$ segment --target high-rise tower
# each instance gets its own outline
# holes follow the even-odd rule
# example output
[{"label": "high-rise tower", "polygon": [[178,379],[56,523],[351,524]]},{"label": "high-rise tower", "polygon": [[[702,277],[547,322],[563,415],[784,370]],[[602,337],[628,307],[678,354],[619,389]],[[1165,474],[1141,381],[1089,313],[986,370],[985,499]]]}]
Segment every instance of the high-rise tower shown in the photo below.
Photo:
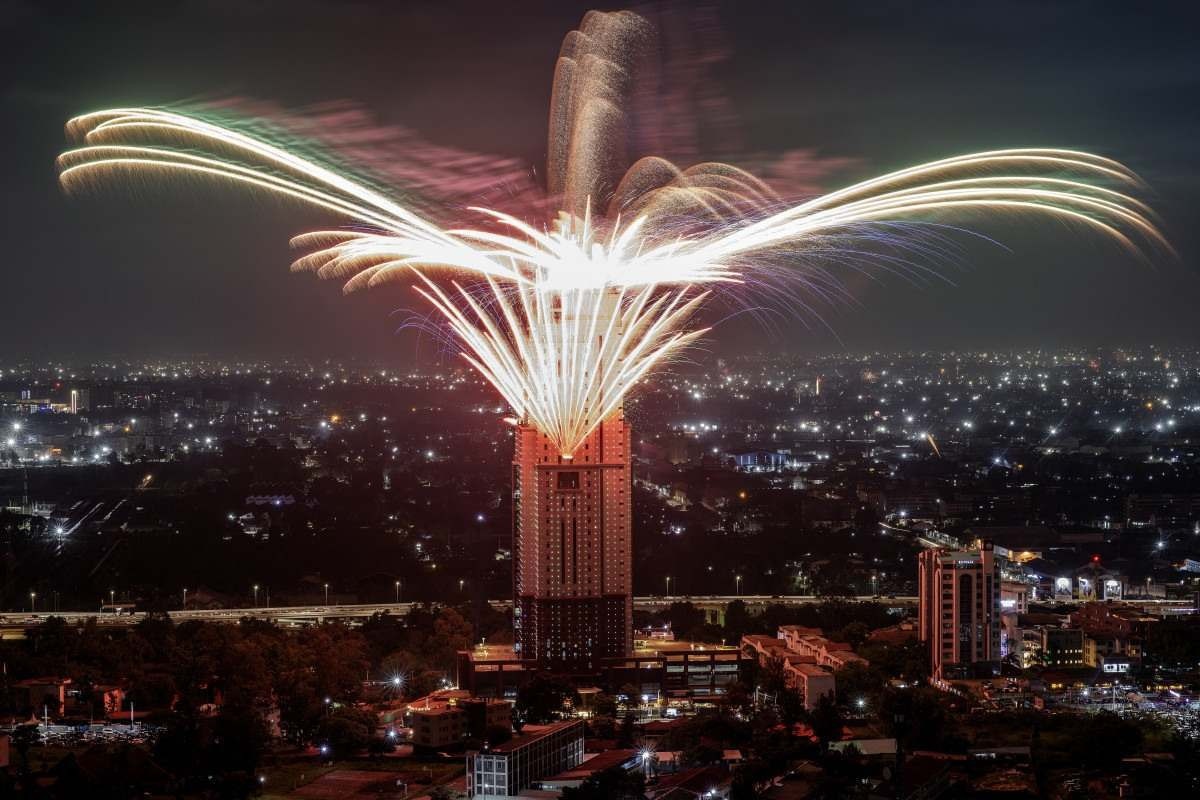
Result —
[{"label": "high-rise tower", "polygon": [[919,554],[919,637],[930,650],[932,672],[936,678],[989,676],[998,670],[1000,657],[1000,623],[999,610],[1000,576],[991,542],[982,541],[978,550],[925,550]]},{"label": "high-rise tower", "polygon": [[632,648],[631,509],[630,430],[620,409],[598,426],[568,459],[550,439],[531,425],[518,425],[513,465],[514,623],[518,656],[542,668],[565,672],[583,672],[599,668],[603,659],[625,656]]}]

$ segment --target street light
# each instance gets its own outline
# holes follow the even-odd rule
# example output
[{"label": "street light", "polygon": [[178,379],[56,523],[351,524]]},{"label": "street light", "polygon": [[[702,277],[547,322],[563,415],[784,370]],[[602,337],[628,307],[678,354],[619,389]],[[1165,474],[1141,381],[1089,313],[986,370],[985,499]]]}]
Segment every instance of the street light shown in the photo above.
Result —
[{"label": "street light", "polygon": [[401,581],[396,579],[395,584],[395,603],[399,605],[400,601]]},{"label": "street light", "polygon": [[463,590],[465,583],[464,579],[459,579],[458,583],[459,585],[459,592],[461,593]]},{"label": "street light", "polygon": [[115,590],[110,589],[110,607],[115,607],[115,594]]},{"label": "street light", "polygon": [[329,604],[329,583],[325,582],[324,585],[325,605],[328,606]]},{"label": "street light", "polygon": [[185,587],[183,587],[182,592],[182,606],[183,610],[186,610],[188,589]]},{"label": "street light", "polygon": [[255,583],[252,588],[253,589],[254,603],[254,608],[258,608],[258,597],[259,585]]},{"label": "street light", "polygon": [[742,575],[736,575],[735,578],[736,595],[741,596]]},{"label": "street light", "polygon": [[666,576],[665,581],[666,585],[665,596],[670,598],[670,588],[671,576]]},{"label": "street light", "polygon": [[36,592],[30,592],[31,608],[31,613],[36,613]]}]

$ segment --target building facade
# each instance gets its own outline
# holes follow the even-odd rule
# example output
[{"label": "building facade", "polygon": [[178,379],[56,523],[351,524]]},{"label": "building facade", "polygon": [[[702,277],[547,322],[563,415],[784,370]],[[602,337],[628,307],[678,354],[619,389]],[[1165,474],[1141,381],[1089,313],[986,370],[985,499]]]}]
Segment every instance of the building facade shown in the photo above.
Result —
[{"label": "building facade", "polygon": [[495,800],[515,796],[538,780],[579,766],[584,757],[584,724],[582,720],[570,720],[543,726],[527,726],[524,733],[503,744],[488,749],[468,752],[466,759],[467,776],[466,783],[468,797]]},{"label": "building facade", "polygon": [[620,409],[588,436],[571,457],[563,456],[550,439],[531,425],[517,425],[513,470],[514,627],[517,656],[540,667],[565,673],[594,671],[604,659],[623,657],[632,650],[631,512],[630,430]]},{"label": "building facade", "polygon": [[1000,574],[991,542],[982,541],[978,550],[925,549],[919,556],[919,636],[929,647],[933,675],[938,679],[992,675],[998,670],[1000,655]]}]

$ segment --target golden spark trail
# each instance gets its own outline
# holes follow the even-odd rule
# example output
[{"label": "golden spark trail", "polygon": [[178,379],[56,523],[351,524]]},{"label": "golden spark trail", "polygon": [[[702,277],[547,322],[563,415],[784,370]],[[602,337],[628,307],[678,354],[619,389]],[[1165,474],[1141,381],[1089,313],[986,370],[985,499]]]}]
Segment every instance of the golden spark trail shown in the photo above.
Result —
[{"label": "golden spark trail", "polygon": [[[1136,175],[1116,161],[1084,152],[1059,149],[1009,149],[962,155],[900,170],[785,208],[765,184],[734,166],[710,163],[682,170],[662,159],[642,158],[620,176],[603,173],[620,147],[596,134],[621,135],[615,110],[628,91],[622,67],[609,62],[643,34],[645,21],[629,13],[593,14],[562,47],[552,104],[550,183],[562,212],[544,228],[494,209],[476,208],[488,226],[443,228],[362,182],[270,142],[190,114],[151,108],[120,108],[83,115],[68,122],[67,134],[79,144],[58,157],[60,181],[67,190],[83,189],[116,173],[158,172],[234,183],[313,206],[370,229],[317,231],[296,236],[291,243],[306,252],[291,268],[343,281],[347,292],[409,277],[462,345],[464,357],[500,394],[518,415],[549,436],[567,457],[605,417],[617,412],[631,388],[706,332],[687,325],[709,293],[790,273],[796,286],[822,295],[826,279],[770,265],[771,258],[802,259],[837,247],[836,237],[859,235],[864,229],[897,223],[982,220],[1001,214],[1031,214],[1078,224],[1133,250],[1170,249],[1147,206],[1129,193],[1142,187]],[[592,97],[602,98],[607,117],[588,116]],[[593,196],[603,186],[616,187],[608,197]]]}]

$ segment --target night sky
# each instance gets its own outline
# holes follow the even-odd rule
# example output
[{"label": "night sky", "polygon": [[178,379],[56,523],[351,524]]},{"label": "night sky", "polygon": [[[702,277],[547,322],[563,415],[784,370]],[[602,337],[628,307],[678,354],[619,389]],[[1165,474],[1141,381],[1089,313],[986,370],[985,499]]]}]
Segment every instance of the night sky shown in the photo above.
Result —
[{"label": "night sky", "polygon": [[[551,75],[560,40],[590,6],[576,3],[328,2],[302,0],[82,3],[0,2],[6,66],[0,73],[3,257],[0,261],[0,358],[170,355],[437,358],[437,350],[410,333],[396,334],[398,309],[419,307],[420,301],[404,284],[346,298],[335,284],[288,273],[290,235],[339,221],[221,187],[132,191],[119,187],[84,198],[67,198],[57,187],[53,159],[66,146],[61,126],[70,116],[105,107],[250,97],[291,107],[347,99],[436,143],[542,163]],[[1200,60],[1193,3],[893,2],[755,2],[715,6],[728,53],[716,88],[736,116],[740,150],[761,155],[799,148],[850,162],[827,181],[828,188],[934,158],[1003,146],[1077,147],[1119,159],[1143,175],[1181,259],[1141,264],[1109,245],[1052,223],[987,226],[986,231],[1010,249],[975,244],[946,281],[915,288],[896,278],[854,288],[861,304],[826,310],[831,331],[790,321],[774,333],[745,320],[732,324],[713,348],[810,353],[883,349],[1197,343],[1200,332],[1200,154]]]}]

